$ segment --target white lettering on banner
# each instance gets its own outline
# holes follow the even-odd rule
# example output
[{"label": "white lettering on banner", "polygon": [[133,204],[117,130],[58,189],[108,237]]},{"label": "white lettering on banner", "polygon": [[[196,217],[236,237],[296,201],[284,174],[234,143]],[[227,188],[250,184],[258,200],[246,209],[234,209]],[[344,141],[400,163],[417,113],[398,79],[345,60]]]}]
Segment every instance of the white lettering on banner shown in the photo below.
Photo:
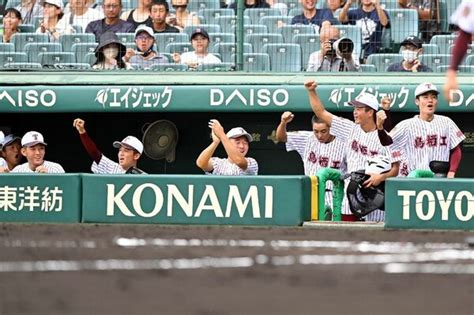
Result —
[{"label": "white lettering on banner", "polygon": [[40,92],[33,90],[23,90],[19,89],[11,92],[14,96],[9,94],[7,89],[0,93],[0,105],[4,98],[11,105],[15,107],[25,107],[23,106],[32,107],[39,107],[37,106],[51,107],[55,105],[56,101],[56,93],[51,90],[44,90]]},{"label": "white lettering on banner", "polygon": [[[461,90],[458,89],[454,90],[450,90],[450,93],[451,99],[455,100],[451,102],[449,102],[449,106],[452,107],[458,107],[463,105],[464,98],[464,94]],[[467,99],[465,103],[464,104],[466,107],[470,105],[474,100],[474,93],[472,93]]]},{"label": "white lettering on banner", "polygon": [[[240,217],[244,217],[246,211],[250,208],[253,218],[257,219],[262,217],[259,195],[259,187],[251,185],[243,198],[238,186],[234,185],[228,185],[226,205],[219,204],[225,200],[222,196],[218,196],[213,185],[206,185],[204,191],[201,196],[196,196],[199,200],[195,209],[194,206],[195,189],[194,185],[188,185],[186,190],[183,186],[181,191],[176,185],[170,184],[166,185],[166,190],[164,194],[162,188],[154,183],[145,183],[135,187],[131,184],[126,184],[117,188],[115,184],[107,184],[107,195],[106,216],[114,216],[117,209],[124,215],[128,217],[133,217],[137,216],[147,218],[158,216],[165,203],[164,196],[166,196],[166,216],[171,217],[179,206],[187,217],[201,217],[204,211],[212,211],[214,217],[219,218],[227,217],[232,217],[232,211],[235,209]],[[263,205],[265,218],[273,218],[273,186],[264,186],[264,192]],[[145,189],[150,190],[154,197],[151,201],[152,209],[143,209],[142,202],[144,199],[142,195]],[[131,210],[125,202],[124,199],[130,200],[131,195]],[[225,215],[221,209],[225,208]],[[147,198],[148,203],[151,199]]]},{"label": "white lettering on banner", "polygon": [[17,187],[5,186],[0,186],[0,211],[3,210],[4,212],[11,211],[20,211],[24,210],[31,211],[53,212],[51,211],[60,212],[63,210],[63,191],[56,186],[51,189],[50,187],[45,187],[42,191],[36,186]]},{"label": "white lettering on banner", "polygon": [[418,219],[425,221],[429,221],[435,216],[437,209],[436,204],[438,204],[441,212],[441,221],[448,221],[450,216],[454,214],[457,219],[464,222],[471,221],[474,217],[474,197],[472,193],[466,190],[458,191],[448,191],[446,196],[443,191],[438,190],[434,192],[427,190],[423,190],[419,192],[412,190],[398,190],[397,195],[402,197],[402,220],[410,220],[410,216],[412,208],[412,197],[415,197],[415,213]]},{"label": "white lettering on banner", "polygon": [[167,86],[159,91],[144,92],[144,87],[132,87],[124,89],[115,87],[111,88],[102,89],[98,91],[96,96],[95,101],[102,105],[103,108],[128,108],[132,109],[137,108],[155,108],[160,107],[165,108],[170,104],[173,92],[173,90]]},{"label": "white lettering on banner", "polygon": [[287,105],[289,100],[289,94],[287,90],[280,88],[273,91],[265,88],[263,89],[255,89],[251,88],[243,91],[235,88],[228,96],[222,89],[216,89],[212,88],[210,91],[210,100],[209,102],[211,106],[219,106],[223,105],[228,106],[233,101],[239,105],[250,106],[254,106],[256,105],[264,107],[268,106],[272,104],[279,107]]}]

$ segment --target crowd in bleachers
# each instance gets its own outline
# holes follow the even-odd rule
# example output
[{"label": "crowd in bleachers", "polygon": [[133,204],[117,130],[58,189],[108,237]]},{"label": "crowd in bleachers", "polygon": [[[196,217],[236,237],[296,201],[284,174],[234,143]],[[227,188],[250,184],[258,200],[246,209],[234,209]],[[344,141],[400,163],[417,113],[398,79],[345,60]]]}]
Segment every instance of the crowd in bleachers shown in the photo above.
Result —
[{"label": "crowd in bleachers", "polygon": [[[443,72],[448,66],[455,34],[448,18],[461,0],[243,0],[243,29],[241,33],[237,15],[238,5],[232,0],[124,0],[70,0],[8,0],[3,11],[0,48],[0,68],[114,69],[195,70],[233,70],[285,72],[314,71],[350,71],[373,72],[395,71],[416,72]],[[474,59],[471,46],[468,56],[459,70],[463,72],[474,72]],[[237,44],[242,35],[243,46]],[[237,58],[238,52],[244,58]]]}]

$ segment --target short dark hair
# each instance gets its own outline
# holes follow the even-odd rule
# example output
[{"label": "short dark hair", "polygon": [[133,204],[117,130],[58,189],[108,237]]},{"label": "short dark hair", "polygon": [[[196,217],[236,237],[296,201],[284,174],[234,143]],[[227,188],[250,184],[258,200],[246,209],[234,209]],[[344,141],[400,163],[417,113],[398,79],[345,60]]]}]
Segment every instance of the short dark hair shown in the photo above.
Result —
[{"label": "short dark hair", "polygon": [[14,14],[18,19],[22,20],[22,18],[21,14],[17,9],[13,8],[9,8],[5,10],[4,17],[10,13]]},{"label": "short dark hair", "polygon": [[323,120],[315,115],[313,115],[311,119],[312,124],[319,123],[323,123],[327,125],[327,123]]},{"label": "short dark hair", "polygon": [[157,5],[161,5],[165,7],[166,12],[169,12],[169,5],[167,1],[163,0],[153,0],[151,6]]}]

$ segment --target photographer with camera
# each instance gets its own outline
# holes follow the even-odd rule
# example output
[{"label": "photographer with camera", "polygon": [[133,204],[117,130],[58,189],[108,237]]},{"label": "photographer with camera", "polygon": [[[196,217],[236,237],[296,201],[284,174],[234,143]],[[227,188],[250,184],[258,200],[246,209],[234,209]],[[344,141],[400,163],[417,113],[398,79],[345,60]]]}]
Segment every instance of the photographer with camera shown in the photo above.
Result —
[{"label": "photographer with camera", "polygon": [[354,48],[354,43],[348,38],[340,38],[340,32],[335,26],[327,26],[322,29],[320,35],[320,41],[321,49],[311,54],[308,61],[307,72],[326,71],[337,72],[350,71],[360,71],[360,66],[358,58],[353,52]]}]

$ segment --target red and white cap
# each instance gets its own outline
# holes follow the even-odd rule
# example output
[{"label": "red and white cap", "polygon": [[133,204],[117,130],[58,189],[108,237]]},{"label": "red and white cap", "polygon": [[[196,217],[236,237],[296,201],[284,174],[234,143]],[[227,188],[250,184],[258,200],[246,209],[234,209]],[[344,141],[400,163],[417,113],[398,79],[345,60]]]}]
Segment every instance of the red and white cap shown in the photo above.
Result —
[{"label": "red and white cap", "polygon": [[373,94],[365,93],[361,93],[353,100],[349,102],[349,104],[355,107],[367,106],[375,110],[376,111],[378,111],[379,107],[379,103],[377,99]]},{"label": "red and white cap", "polygon": [[415,98],[421,95],[431,91],[436,92],[434,93],[439,94],[439,92],[436,86],[431,83],[421,83],[420,86],[419,84],[415,90]]},{"label": "red and white cap", "polygon": [[115,148],[119,148],[123,146],[130,148],[135,150],[141,154],[143,153],[143,145],[141,141],[137,138],[133,136],[127,136],[120,142],[121,141],[116,141],[112,144]]},{"label": "red and white cap", "polygon": [[48,144],[44,142],[44,138],[42,134],[38,132],[34,131],[29,131],[22,137],[21,142],[22,147],[29,147],[34,146],[38,144],[46,145]]}]

